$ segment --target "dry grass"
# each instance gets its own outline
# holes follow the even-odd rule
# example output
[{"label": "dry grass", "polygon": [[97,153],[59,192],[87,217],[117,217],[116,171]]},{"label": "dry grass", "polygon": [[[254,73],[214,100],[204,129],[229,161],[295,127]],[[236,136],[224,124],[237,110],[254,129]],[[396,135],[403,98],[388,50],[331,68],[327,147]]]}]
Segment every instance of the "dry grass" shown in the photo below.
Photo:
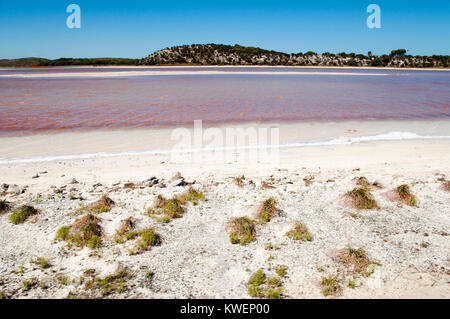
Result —
[{"label": "dry grass", "polygon": [[230,240],[232,244],[237,244],[246,245],[256,240],[256,235],[255,222],[247,217],[243,217],[239,218],[236,218],[231,221],[230,224],[232,231],[230,234]]},{"label": "dry grass", "polygon": [[274,189],[277,188],[270,183],[271,182],[262,181],[261,184],[262,188],[267,189]]},{"label": "dry grass", "polygon": [[372,209],[378,209],[379,207],[370,191],[368,189],[362,188],[356,188],[346,194],[346,197],[354,208],[367,210]]},{"label": "dry grass", "polygon": [[92,213],[101,213],[108,212],[115,206],[115,202],[110,198],[106,195],[103,195],[98,201],[90,205],[89,210]]},{"label": "dry grass", "polygon": [[272,218],[276,216],[278,212],[278,210],[276,207],[276,200],[273,198],[269,198],[262,203],[258,209],[257,213],[258,217],[261,221],[265,223],[269,222]]},{"label": "dry grass", "polygon": [[93,249],[99,247],[101,242],[100,238],[102,233],[101,228],[99,224],[100,220],[95,216],[90,214],[85,216],[78,220],[71,226],[66,226],[59,229],[56,236],[56,240],[63,240],[76,245],[80,247],[87,246]]},{"label": "dry grass", "polygon": [[380,189],[384,187],[377,181],[371,183],[366,177],[363,176],[361,177],[356,178],[356,185],[360,186],[363,188],[369,189],[376,188]]},{"label": "dry grass", "polygon": [[335,297],[341,295],[343,290],[342,287],[341,282],[338,276],[336,274],[335,276],[325,277],[323,277],[321,282],[322,292],[325,297],[331,296]]},{"label": "dry grass", "polygon": [[297,222],[292,230],[286,233],[287,236],[292,239],[298,241],[302,242],[307,241],[312,241],[312,236],[309,231],[307,227],[303,223],[299,222]]},{"label": "dry grass", "polygon": [[136,222],[134,218],[130,217],[129,218],[122,220],[120,225],[116,232],[115,236],[114,238],[116,242],[121,243],[125,242],[126,240],[130,240],[135,238],[138,235],[136,231],[134,231],[136,224]]},{"label": "dry grass", "polygon": [[239,177],[234,177],[233,180],[236,185],[242,188],[243,186],[244,188],[244,184],[245,176],[241,176]]},{"label": "dry grass", "polygon": [[417,200],[415,196],[411,193],[410,188],[408,185],[404,184],[397,187],[394,191],[400,201],[409,206],[413,206],[413,207],[417,206]]},{"label": "dry grass", "polygon": [[119,229],[117,230],[117,234],[124,234],[134,229],[136,224],[136,222],[134,218],[130,217],[128,219],[122,220]]},{"label": "dry grass", "polygon": [[205,201],[206,198],[202,190],[196,190],[191,187],[185,192],[172,198],[173,199],[167,199],[160,195],[157,198],[155,203],[152,208],[147,211],[150,216],[160,215],[159,222],[168,222],[175,218],[179,218],[183,217],[185,210],[184,205],[191,202],[194,206],[199,204],[200,201]]},{"label": "dry grass", "polygon": [[373,270],[372,266],[378,264],[378,263],[370,259],[366,251],[360,248],[360,249],[347,248],[340,251],[337,256],[338,261],[342,263],[347,269],[351,274],[359,274],[365,277],[371,276]]},{"label": "dry grass", "polygon": [[303,178],[303,180],[305,184],[306,187],[311,186],[309,185],[313,184],[314,177],[312,176],[307,177]]},{"label": "dry grass", "polygon": [[149,209],[148,212],[149,215],[158,215],[163,216],[158,221],[164,222],[168,222],[175,218],[181,218],[185,211],[181,201],[178,198],[166,199],[162,196],[160,194],[157,198],[153,208]]},{"label": "dry grass", "polygon": [[139,189],[143,188],[141,186],[131,182],[127,183],[125,183],[123,187],[125,189],[129,189],[133,190],[135,189]]},{"label": "dry grass", "polygon": [[444,181],[442,184],[443,189],[450,192],[450,181]]}]

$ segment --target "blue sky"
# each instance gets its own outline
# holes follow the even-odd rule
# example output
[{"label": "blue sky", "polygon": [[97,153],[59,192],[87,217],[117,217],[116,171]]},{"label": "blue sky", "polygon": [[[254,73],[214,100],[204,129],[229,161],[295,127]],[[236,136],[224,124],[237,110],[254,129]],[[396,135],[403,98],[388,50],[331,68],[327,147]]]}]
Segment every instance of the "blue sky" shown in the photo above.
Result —
[{"label": "blue sky", "polygon": [[[120,57],[141,58],[156,50],[175,45],[198,43],[213,43],[249,45],[291,53],[304,52],[310,50],[318,52],[349,52],[382,54],[398,48],[407,48],[411,54],[429,55],[434,54],[450,54],[450,0],[435,0],[423,1],[409,0],[386,1],[376,0],[316,1],[312,0],[282,1],[244,1],[226,0],[218,1],[184,1],[150,0],[142,1],[68,0],[14,1],[0,0],[0,58],[13,58],[34,56],[50,58],[69,57]],[[72,3],[78,4],[82,11],[82,29],[69,29],[66,25],[66,7]],[[382,11],[382,29],[368,29],[366,25],[367,14],[366,9],[370,3],[378,4]]]}]

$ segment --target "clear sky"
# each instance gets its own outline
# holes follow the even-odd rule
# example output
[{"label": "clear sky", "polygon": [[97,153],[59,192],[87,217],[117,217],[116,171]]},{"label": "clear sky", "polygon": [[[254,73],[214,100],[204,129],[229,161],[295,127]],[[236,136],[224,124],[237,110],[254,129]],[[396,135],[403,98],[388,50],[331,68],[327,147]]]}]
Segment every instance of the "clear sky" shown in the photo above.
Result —
[{"label": "clear sky", "polygon": [[[212,0],[207,1],[129,0],[53,0],[17,1],[0,0],[0,58],[39,57],[51,58],[70,57],[120,57],[141,58],[157,50],[175,45],[199,43],[240,44],[293,53],[310,51],[339,53],[343,51],[367,54],[369,50],[376,54],[387,53],[394,49],[405,48],[413,55],[450,54],[450,0],[400,0],[394,1],[376,0],[306,1],[262,0],[258,1]],[[381,6],[382,29],[369,29],[366,25],[367,14],[366,9],[371,2]],[[66,8],[73,2],[81,7],[81,29],[69,29],[66,25]]]}]

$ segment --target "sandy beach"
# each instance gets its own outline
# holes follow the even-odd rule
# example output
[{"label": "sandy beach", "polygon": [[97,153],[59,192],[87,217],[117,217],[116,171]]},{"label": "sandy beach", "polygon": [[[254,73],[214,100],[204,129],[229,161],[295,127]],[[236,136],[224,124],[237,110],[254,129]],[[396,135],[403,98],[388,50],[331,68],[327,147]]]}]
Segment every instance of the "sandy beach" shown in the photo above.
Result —
[{"label": "sandy beach", "polygon": [[[184,162],[182,154],[175,158],[171,152],[170,129],[156,130],[100,131],[7,137],[0,138],[2,149],[0,168],[1,199],[9,204],[0,217],[0,289],[7,297],[20,298],[250,298],[248,281],[261,268],[270,277],[277,276],[277,269],[284,265],[286,272],[279,282],[283,298],[448,298],[450,294],[449,192],[450,166],[448,121],[393,122],[294,123],[279,125],[281,146],[278,163]],[[68,240],[55,240],[60,227],[73,225],[90,213],[98,219],[100,243],[93,248],[78,246]],[[158,197],[175,198],[193,189],[205,195],[197,200],[183,201],[183,217],[163,221],[149,212],[158,207]],[[141,240],[138,235],[122,241],[117,240],[118,228],[131,216],[136,232],[152,228],[160,237],[160,244],[136,252]],[[255,239],[246,245],[232,244],[230,240],[230,220],[244,216],[255,220]],[[352,271],[338,256],[349,248],[363,250],[371,263],[364,273]],[[349,202],[348,193],[359,186],[370,192],[379,208],[361,209]],[[32,206],[38,211],[18,225],[11,223],[10,215],[23,204]],[[259,221],[259,208],[269,197],[276,201],[276,214],[267,222]],[[298,222],[304,223],[311,235],[311,240],[297,241],[286,235]],[[120,290],[116,286],[100,287],[95,284],[100,279],[120,272],[128,274],[120,279]],[[407,185],[416,199],[413,206],[393,196],[400,185]],[[93,212],[92,205],[105,195],[115,203],[107,209]],[[328,278],[336,278],[331,295],[324,295],[324,281]]]}]

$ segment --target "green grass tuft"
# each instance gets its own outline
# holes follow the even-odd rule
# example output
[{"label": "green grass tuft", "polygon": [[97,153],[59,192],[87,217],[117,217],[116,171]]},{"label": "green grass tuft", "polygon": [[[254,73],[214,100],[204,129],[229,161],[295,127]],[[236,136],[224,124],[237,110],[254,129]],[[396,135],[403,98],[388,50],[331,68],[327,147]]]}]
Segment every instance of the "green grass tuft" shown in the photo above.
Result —
[{"label": "green grass tuft", "polygon": [[369,190],[364,188],[356,188],[351,191],[347,193],[347,197],[352,200],[353,206],[354,206],[359,209],[363,209],[367,210],[372,209],[378,209],[379,207]]},{"label": "green grass tuft", "polygon": [[185,193],[180,195],[178,198],[182,205],[184,205],[189,202],[193,204],[195,207],[201,201],[205,201],[206,199],[205,195],[204,195],[203,191],[199,191],[194,189],[195,188],[191,188]]},{"label": "green grass tuft", "polygon": [[273,198],[269,198],[262,203],[258,210],[258,213],[259,219],[265,223],[269,222],[272,218],[276,216],[278,209],[277,211],[276,204],[276,200]]},{"label": "green grass tuft", "polygon": [[246,217],[241,217],[232,220],[231,223],[232,232],[230,234],[230,240],[232,244],[237,244],[246,245],[256,240],[256,236],[255,223],[254,221]]},{"label": "green grass tuft", "polygon": [[308,241],[312,241],[312,236],[309,231],[307,227],[303,223],[299,222],[297,222],[294,228],[290,231],[286,233],[287,236],[293,240],[299,241],[301,242]]},{"label": "green grass tuft", "polygon": [[283,293],[283,289],[282,288],[278,288],[274,289],[273,288],[269,288],[266,293],[265,298],[268,299],[281,299]]},{"label": "green grass tuft", "polygon": [[30,216],[37,214],[37,210],[34,207],[26,205],[20,207],[13,212],[10,216],[10,220],[13,224],[17,225],[18,224],[24,223],[28,218]]},{"label": "green grass tuft", "polygon": [[408,185],[404,184],[397,187],[396,190],[397,193],[400,198],[401,201],[407,205],[412,206],[417,206],[417,200],[415,196],[411,193],[410,188]]},{"label": "green grass tuft", "polygon": [[37,286],[38,284],[37,279],[35,278],[31,278],[31,279],[23,281],[23,289],[24,291],[28,291]]},{"label": "green grass tuft", "polygon": [[126,282],[133,276],[125,270],[121,270],[114,273],[103,278],[93,276],[93,278],[85,283],[85,289],[87,289],[100,292],[103,297],[107,296],[113,293],[121,293],[124,291]]},{"label": "green grass tuft", "polygon": [[51,267],[50,261],[42,257],[38,257],[40,258],[37,258],[36,262],[42,269],[46,269]]},{"label": "green grass tuft", "polygon": [[322,288],[322,292],[325,297],[332,296],[337,296],[341,294],[342,290],[342,288],[340,280],[337,275],[335,276],[327,277],[323,277],[321,283]]},{"label": "green grass tuft", "polygon": [[262,297],[265,295],[261,286],[266,282],[266,276],[264,273],[263,269],[259,269],[258,271],[253,274],[250,278],[248,282],[248,292],[250,296],[255,297]]},{"label": "green grass tuft", "polygon": [[92,249],[100,247],[101,243],[101,228],[99,224],[100,220],[96,216],[92,215],[86,215],[80,219],[75,222],[72,226],[64,226],[60,228],[57,232],[55,239],[60,240],[66,241],[80,247],[87,246]]},{"label": "green grass tuft", "polygon": [[287,266],[281,265],[280,265],[276,267],[275,270],[278,275],[283,278],[287,275]]},{"label": "green grass tuft", "polygon": [[106,195],[103,195],[98,201],[90,205],[88,209],[89,212],[94,214],[98,214],[108,212],[115,206],[115,202],[110,198]]},{"label": "green grass tuft", "polygon": [[148,250],[150,247],[159,245],[161,242],[160,236],[156,233],[154,229],[146,229],[139,232],[140,239],[138,243],[138,246],[141,252]]},{"label": "green grass tuft", "polygon": [[373,266],[379,264],[379,263],[370,259],[366,251],[360,248],[358,249],[350,248],[346,248],[339,252],[338,256],[338,260],[345,265],[350,272],[354,274],[359,274],[365,277],[369,277],[373,272]]}]

